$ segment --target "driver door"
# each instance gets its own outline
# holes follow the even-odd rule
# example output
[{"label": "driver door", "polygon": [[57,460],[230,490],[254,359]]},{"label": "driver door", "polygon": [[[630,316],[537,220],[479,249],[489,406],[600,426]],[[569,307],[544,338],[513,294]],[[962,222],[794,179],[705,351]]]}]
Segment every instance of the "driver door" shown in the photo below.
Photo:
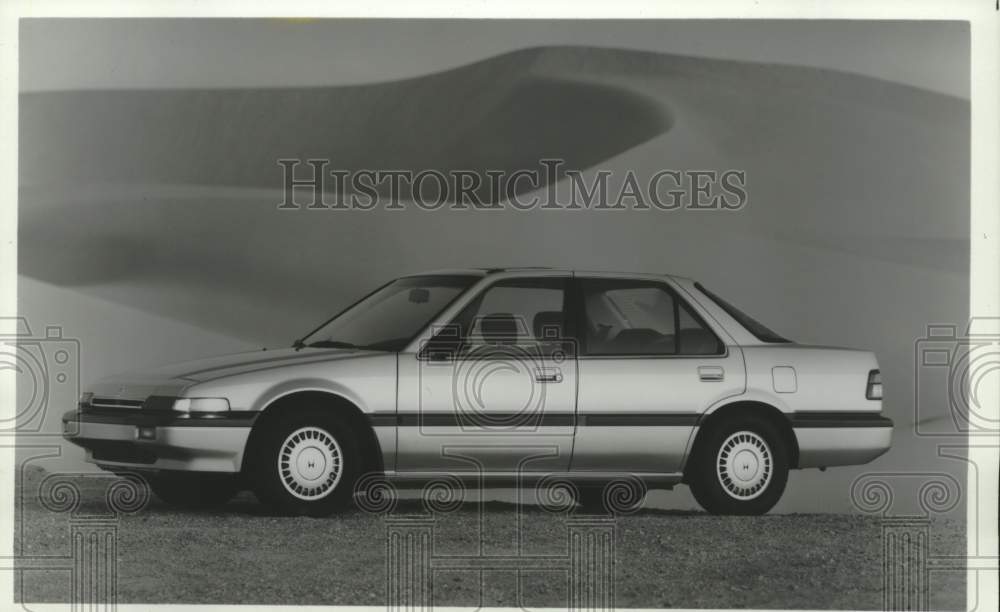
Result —
[{"label": "driver door", "polygon": [[498,475],[569,470],[575,426],[577,367],[574,342],[568,338],[566,307],[569,301],[570,275],[500,279],[484,289],[417,354],[400,354],[400,366],[397,426],[397,472],[479,472]]}]

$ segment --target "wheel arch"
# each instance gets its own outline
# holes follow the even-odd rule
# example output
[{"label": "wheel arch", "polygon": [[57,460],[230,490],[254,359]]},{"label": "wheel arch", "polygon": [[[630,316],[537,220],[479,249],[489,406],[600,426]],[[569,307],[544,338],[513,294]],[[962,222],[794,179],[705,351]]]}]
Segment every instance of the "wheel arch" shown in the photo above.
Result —
[{"label": "wheel arch", "polygon": [[253,426],[247,441],[240,472],[245,472],[255,444],[263,431],[283,415],[290,411],[320,408],[338,411],[347,418],[352,430],[356,432],[366,470],[380,472],[384,471],[384,467],[382,451],[374,430],[367,416],[356,403],[345,397],[331,391],[310,389],[289,392],[273,399],[263,407]]},{"label": "wheel arch", "polygon": [[789,468],[794,469],[798,467],[799,457],[798,443],[791,422],[785,413],[774,406],[763,401],[751,400],[739,400],[721,406],[709,413],[704,414],[699,420],[697,432],[689,446],[685,458],[683,469],[685,481],[688,475],[688,469],[691,464],[690,460],[710,431],[730,418],[737,416],[755,415],[765,419],[774,424],[787,448],[789,456]]}]

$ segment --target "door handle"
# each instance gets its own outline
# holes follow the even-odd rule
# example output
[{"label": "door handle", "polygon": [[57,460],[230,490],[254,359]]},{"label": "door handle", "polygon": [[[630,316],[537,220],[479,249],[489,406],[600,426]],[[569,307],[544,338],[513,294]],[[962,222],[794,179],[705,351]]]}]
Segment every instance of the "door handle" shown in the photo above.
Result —
[{"label": "door handle", "polygon": [[698,371],[699,377],[701,381],[709,381],[711,382],[724,380],[724,369],[719,366],[699,366]]},{"label": "door handle", "polygon": [[562,382],[563,378],[561,371],[557,369],[538,369],[535,374],[535,381],[543,383],[557,383]]}]

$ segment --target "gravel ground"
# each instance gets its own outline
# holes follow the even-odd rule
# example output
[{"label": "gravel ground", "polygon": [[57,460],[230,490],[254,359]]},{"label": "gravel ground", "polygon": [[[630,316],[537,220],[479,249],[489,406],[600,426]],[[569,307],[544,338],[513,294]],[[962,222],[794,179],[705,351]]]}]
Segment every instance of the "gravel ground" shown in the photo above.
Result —
[{"label": "gravel ground", "polygon": [[[881,523],[876,518],[854,515],[812,514],[769,515],[761,517],[711,517],[706,514],[648,510],[613,519],[492,502],[463,505],[448,513],[427,514],[419,502],[402,500],[390,516],[355,511],[326,519],[268,517],[250,494],[242,495],[222,509],[208,512],[170,510],[153,498],[142,511],[117,518],[118,603],[317,604],[385,605],[387,598],[387,530],[400,525],[411,530],[421,516],[432,530],[433,562],[447,564],[433,573],[433,604],[457,606],[567,606],[569,525],[590,520],[593,529],[613,529],[614,602],[619,607],[712,607],[882,609]],[[76,479],[81,501],[74,512],[53,512],[60,498],[55,490],[40,503],[37,493],[41,474],[25,479],[16,539],[22,566],[37,568],[23,572],[17,590],[20,599],[31,602],[64,602],[70,591],[70,572],[43,569],[54,557],[71,555],[71,524],[87,524],[108,511],[104,493],[113,479],[106,476]],[[965,609],[965,577],[961,572],[937,572],[930,579],[931,605],[937,609]],[[961,555],[966,547],[963,522],[940,519],[931,524],[931,555]],[[511,557],[501,569],[480,570],[455,555]],[[555,558],[538,562],[540,554]]]}]

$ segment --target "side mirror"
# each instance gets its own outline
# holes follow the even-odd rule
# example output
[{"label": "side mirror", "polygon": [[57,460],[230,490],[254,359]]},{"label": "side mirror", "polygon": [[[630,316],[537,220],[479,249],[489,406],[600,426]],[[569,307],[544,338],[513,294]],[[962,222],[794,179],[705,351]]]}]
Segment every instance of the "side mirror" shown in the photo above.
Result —
[{"label": "side mirror", "polygon": [[462,343],[460,331],[458,325],[450,325],[443,328],[423,345],[418,355],[418,358],[430,361],[436,361],[443,362],[452,360],[460,350]]}]

